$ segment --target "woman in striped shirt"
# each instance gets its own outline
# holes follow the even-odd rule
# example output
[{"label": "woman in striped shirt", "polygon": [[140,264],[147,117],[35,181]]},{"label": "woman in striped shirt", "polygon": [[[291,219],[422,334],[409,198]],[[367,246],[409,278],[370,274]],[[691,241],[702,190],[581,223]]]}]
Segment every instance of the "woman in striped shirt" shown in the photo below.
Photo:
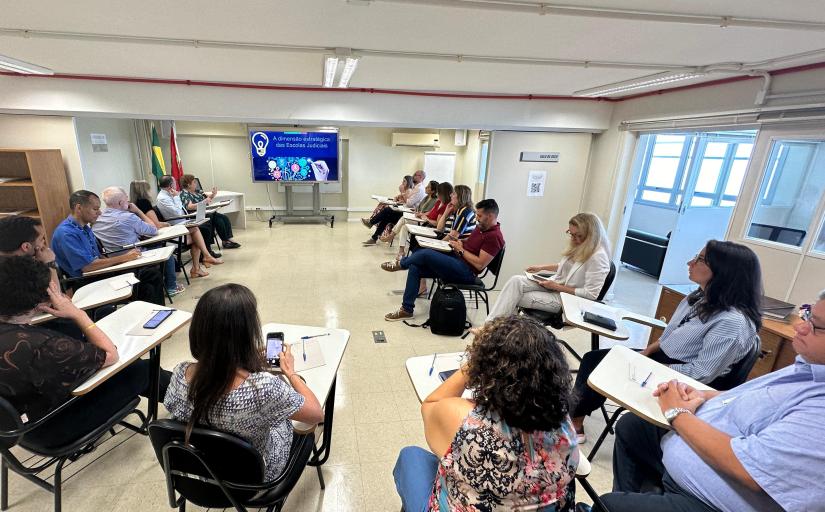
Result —
[{"label": "woman in striped shirt", "polygon": [[[660,339],[650,345],[641,353],[661,363],[665,364],[685,375],[714,387],[714,381],[729,374],[734,365],[759,348],[758,330],[761,326],[761,314],[759,305],[762,295],[761,269],[757,256],[747,247],[732,242],[711,240],[687,265],[690,280],[699,285],[698,289],[689,295],[680,303]],[[586,385],[587,378],[606,354],[608,350],[596,350],[584,355],[574,387],[578,400],[572,414],[579,442],[586,442],[583,426],[584,418],[603,404],[605,399]]]}]

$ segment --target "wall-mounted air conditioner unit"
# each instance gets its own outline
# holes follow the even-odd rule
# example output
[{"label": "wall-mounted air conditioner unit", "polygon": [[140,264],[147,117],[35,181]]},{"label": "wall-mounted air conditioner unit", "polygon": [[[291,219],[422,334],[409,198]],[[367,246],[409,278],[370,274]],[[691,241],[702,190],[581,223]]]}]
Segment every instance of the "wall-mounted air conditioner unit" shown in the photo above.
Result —
[{"label": "wall-mounted air conditioner unit", "polygon": [[393,147],[401,146],[408,147],[431,147],[436,148],[440,146],[438,133],[392,133],[391,142]]}]

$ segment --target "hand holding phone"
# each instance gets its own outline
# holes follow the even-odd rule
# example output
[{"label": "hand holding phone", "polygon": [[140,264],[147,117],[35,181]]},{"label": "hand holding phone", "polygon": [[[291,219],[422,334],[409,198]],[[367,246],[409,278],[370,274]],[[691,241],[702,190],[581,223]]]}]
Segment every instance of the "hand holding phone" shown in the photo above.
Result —
[{"label": "hand holding phone", "polygon": [[269,365],[275,367],[280,367],[280,356],[283,350],[284,334],[283,332],[272,332],[266,334],[266,360]]}]

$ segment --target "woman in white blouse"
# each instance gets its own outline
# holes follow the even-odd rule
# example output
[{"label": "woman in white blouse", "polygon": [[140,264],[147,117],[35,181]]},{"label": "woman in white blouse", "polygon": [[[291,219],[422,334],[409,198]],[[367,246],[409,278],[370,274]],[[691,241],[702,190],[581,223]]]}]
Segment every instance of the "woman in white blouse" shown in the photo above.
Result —
[{"label": "woman in white blouse", "polygon": [[502,290],[486,321],[501,316],[514,314],[519,307],[539,310],[555,313],[561,311],[560,293],[565,292],[592,300],[596,299],[610,270],[610,258],[606,234],[599,218],[591,213],[579,213],[570,219],[567,233],[570,237],[570,243],[559,263],[531,266],[526,269],[530,273],[545,271],[556,272],[551,278],[540,282],[535,281],[523,275],[512,276]]}]

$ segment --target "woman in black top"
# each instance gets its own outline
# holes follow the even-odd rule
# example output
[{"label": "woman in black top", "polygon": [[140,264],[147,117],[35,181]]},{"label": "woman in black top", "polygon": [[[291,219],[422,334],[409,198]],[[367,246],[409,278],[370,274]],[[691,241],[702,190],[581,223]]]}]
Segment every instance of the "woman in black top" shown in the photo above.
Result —
[{"label": "woman in black top", "polygon": [[[61,293],[58,284],[51,282],[49,268],[35,259],[23,256],[0,257],[0,289],[16,291],[0,295],[0,395],[11,403],[21,415],[25,414],[29,421],[35,421],[71,398],[72,391],[100,369],[113,364],[119,359],[117,348],[106,334],[99,329],[86,313],[75,306],[70,299]],[[138,360],[122,370],[26,436],[29,440],[45,446],[61,446],[78,438],[102,424],[138,394],[148,396],[149,380],[149,360]],[[61,333],[29,324],[34,315],[45,311],[57,317],[73,320],[86,336],[86,342],[69,337]],[[169,383],[169,372],[162,371],[160,391],[162,398]]]},{"label": "woman in black top", "polygon": [[[217,188],[213,187],[212,192],[206,193],[197,191],[195,177],[190,174],[184,174],[181,178],[180,182],[181,190],[181,201],[185,209],[189,211],[196,211],[198,202],[206,201],[209,206],[217,193]],[[238,248],[242,245],[233,240],[232,227],[228,216],[216,211],[209,214],[216,232],[223,242],[223,247],[229,249]]]}]

